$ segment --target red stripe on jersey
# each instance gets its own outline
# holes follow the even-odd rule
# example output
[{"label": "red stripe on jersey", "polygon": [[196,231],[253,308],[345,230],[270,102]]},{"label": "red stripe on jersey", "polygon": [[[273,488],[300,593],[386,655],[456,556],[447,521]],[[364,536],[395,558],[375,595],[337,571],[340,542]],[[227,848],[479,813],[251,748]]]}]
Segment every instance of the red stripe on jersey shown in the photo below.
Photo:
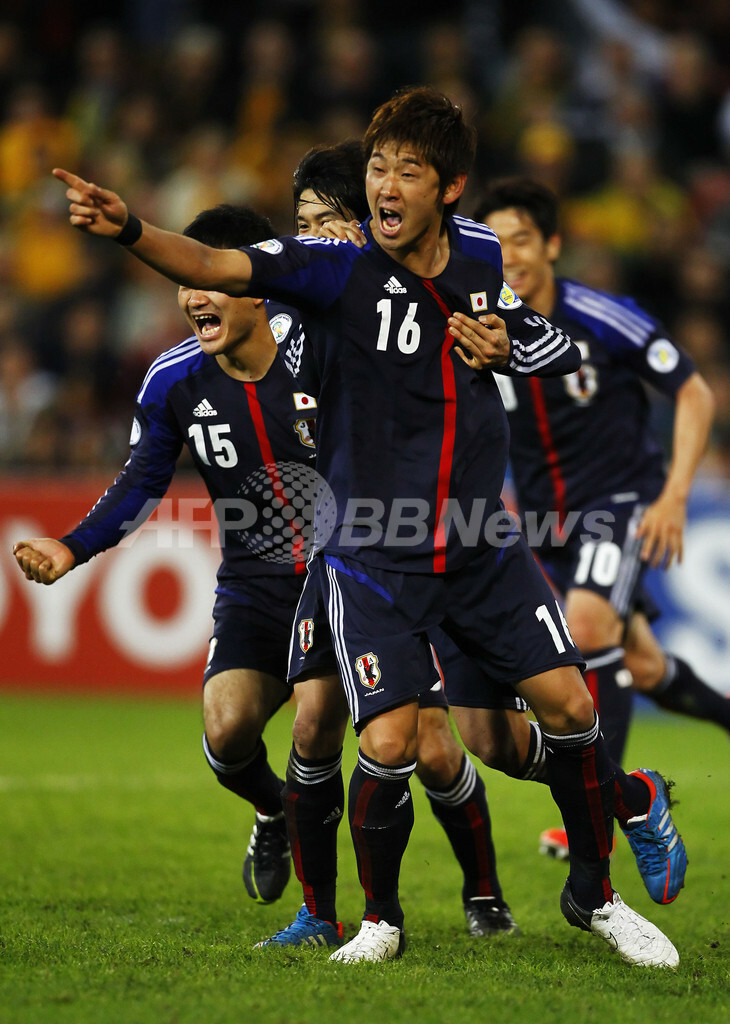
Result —
[{"label": "red stripe on jersey", "polygon": [[[257,393],[255,382],[244,382],[244,387],[247,398],[249,409],[262,457],[275,497],[281,504],[282,508],[290,508],[289,503],[284,493],[284,486],[281,481],[268,434],[266,430],[263,414]],[[306,563],[302,553],[303,541],[301,535],[295,535],[292,541],[292,552],[295,563],[295,571],[298,575],[306,571]]]},{"label": "red stripe on jersey", "polygon": [[529,385],[536,417],[537,426],[553,487],[557,512],[559,517],[559,527],[563,526],[566,514],[566,507],[565,502],[566,488],[560,465],[560,458],[553,441],[543,388],[542,381],[536,377],[528,377]]},{"label": "red stripe on jersey", "polygon": [[[444,398],[444,424],[439,465],[436,502],[436,525],[435,530],[433,571],[439,573],[446,571],[446,537],[444,519],[446,513],[455,445],[456,405],[457,400],[454,370],[450,355],[454,340],[447,328],[442,344],[441,353],[441,363]],[[423,285],[436,301],[445,317],[450,317],[450,311],[429,279],[422,279]]]}]

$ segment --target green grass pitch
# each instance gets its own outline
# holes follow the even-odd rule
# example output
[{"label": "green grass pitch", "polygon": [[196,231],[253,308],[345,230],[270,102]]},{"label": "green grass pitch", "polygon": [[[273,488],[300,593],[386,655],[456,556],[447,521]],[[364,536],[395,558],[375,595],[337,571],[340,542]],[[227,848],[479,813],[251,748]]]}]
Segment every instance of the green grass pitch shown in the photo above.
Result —
[{"label": "green grass pitch", "polygon": [[[384,964],[346,965],[329,963],[326,950],[252,950],[253,943],[291,921],[301,902],[295,878],[279,903],[262,908],[247,898],[240,879],[241,862],[252,823],[250,808],[217,785],[203,759],[198,702],[0,695],[3,727],[0,749],[0,1023],[19,1024],[343,1024],[348,1021],[432,1024],[571,1024],[579,1022],[726,1024],[730,1018],[730,801],[728,797],[728,739],[719,729],[663,714],[636,716],[626,764],[657,768],[677,780],[675,817],[690,854],[686,888],[673,906],[656,907],[646,895],[623,837],[619,836],[612,872],[615,887],[630,904],[664,928],[681,952],[676,973],[627,967],[597,939],[566,926],[557,907],[566,867],[537,855],[538,831],[559,821],[546,787],[513,781],[484,768],[503,888],[524,936],[475,941],[466,934],[460,900],[460,874],[417,780],[413,782],[416,824],[403,864],[401,889],[409,945],[402,960]],[[347,826],[340,829],[339,911],[348,937],[355,932],[363,908]],[[266,737],[272,763],[284,772],[293,710],[286,706],[268,728]],[[345,755],[346,771],[353,764],[354,741],[349,735]]]}]

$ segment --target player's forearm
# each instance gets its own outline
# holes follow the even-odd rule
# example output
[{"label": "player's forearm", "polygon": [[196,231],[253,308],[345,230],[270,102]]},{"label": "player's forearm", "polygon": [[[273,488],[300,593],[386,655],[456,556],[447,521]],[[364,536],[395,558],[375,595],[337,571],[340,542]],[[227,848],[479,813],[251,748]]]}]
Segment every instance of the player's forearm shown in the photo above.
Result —
[{"label": "player's forearm", "polygon": [[59,539],[74,553],[75,565],[83,564],[96,555],[115,546],[141,526],[152,513],[159,503],[166,490],[166,486],[160,487],[134,485],[124,470],[94,506],[87,516],[65,536]]},{"label": "player's forearm", "polygon": [[711,390],[700,373],[695,373],[680,387],[676,397],[672,456],[664,492],[682,500],[686,500],[699,464],[707,447],[714,414],[715,404]]},{"label": "player's forearm", "polygon": [[220,291],[233,296],[246,294],[251,276],[251,261],[243,251],[214,249],[186,236],[159,228],[145,221],[140,221],[141,233],[133,243],[124,247],[140,260],[179,285],[188,287]]}]

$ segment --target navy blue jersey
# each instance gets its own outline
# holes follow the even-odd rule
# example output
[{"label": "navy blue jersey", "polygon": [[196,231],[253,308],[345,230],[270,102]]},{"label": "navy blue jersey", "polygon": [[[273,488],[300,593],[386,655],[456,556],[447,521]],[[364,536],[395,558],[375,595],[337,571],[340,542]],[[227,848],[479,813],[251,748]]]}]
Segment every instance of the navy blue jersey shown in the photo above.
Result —
[{"label": "navy blue jersey", "polygon": [[635,492],[636,500],[654,500],[664,482],[664,455],[649,426],[649,403],[643,380],[671,398],[694,371],[692,361],[669,340],[662,325],[628,298],[609,295],[567,279],[557,279],[557,301],[551,319],[572,337],[582,351],[583,363],[577,372],[551,380],[502,381],[500,385],[509,419],[511,434],[510,462],[521,510],[566,512],[594,507],[604,498]]},{"label": "navy blue jersey", "polygon": [[350,243],[304,236],[270,240],[245,249],[253,264],[250,292],[293,304],[302,312],[305,331],[311,342],[320,382],[317,467],[333,492],[325,510],[318,509],[317,546],[329,552],[347,554],[368,563],[415,572],[439,572],[458,567],[470,558],[469,549],[486,546],[485,521],[498,509],[508,452],[508,425],[492,372],[475,372],[455,354],[446,319],[456,310],[472,315],[497,311],[506,321],[512,344],[508,374],[565,373],[579,368],[580,354],[563,333],[526,307],[503,285],[501,251],[496,235],[487,227],[457,216],[449,223],[450,257],[444,272],[432,279],[422,279],[397,263],[373,241],[367,221],[363,226],[368,243],[362,249]]},{"label": "navy blue jersey", "polygon": [[188,445],[195,465],[204,481],[218,517],[222,554],[218,588],[235,590],[235,581],[243,576],[290,575],[303,572],[308,551],[306,522],[296,517],[306,516],[311,541],[311,511],[307,513],[303,496],[316,477],[314,439],[315,399],[303,392],[287,368],[281,350],[262,380],[244,383],[227,375],[212,356],[204,354],[194,336],[159,356],[150,367],[138,395],[131,440],[131,453],[125,468],[88,515],[63,541],[73,550],[77,564],[114,545],[145,520],[169,487],[182,446]]},{"label": "navy blue jersey", "polygon": [[299,378],[302,371],[306,340],[299,312],[292,307],[272,300],[266,300],[266,307],[269,324],[283,360],[292,375]]}]

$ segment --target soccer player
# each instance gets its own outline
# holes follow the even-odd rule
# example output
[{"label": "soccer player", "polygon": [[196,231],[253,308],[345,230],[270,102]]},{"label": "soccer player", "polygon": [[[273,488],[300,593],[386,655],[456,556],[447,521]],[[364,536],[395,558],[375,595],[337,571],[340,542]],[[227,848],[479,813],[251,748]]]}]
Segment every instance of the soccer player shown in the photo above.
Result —
[{"label": "soccer player", "polygon": [[[222,559],[217,575],[213,636],[203,678],[204,753],[219,783],[256,808],[255,824],[244,862],[243,877],[248,894],[262,904],[279,899],[289,879],[291,858],[281,800],[282,781],[269,765],[262,733],[266,722],[292,694],[286,675],[291,626],[304,579],[306,549],[296,531],[277,545],[267,544],[257,535],[263,515],[287,511],[286,487],[277,467],[301,467],[301,479],[313,478],[315,400],[302,392],[284,362],[296,345],[298,322],[264,299],[224,295],[214,289],[179,288],[178,305],[194,334],[153,361],[138,395],[127,464],[87,517],[62,539],[32,538],[13,545],[16,559],[28,578],[47,585],[120,541],[147,518],[169,487],[183,445],[187,445],[219,516]],[[220,206],[200,213],[184,231],[187,237],[217,248],[256,243],[272,236],[270,221],[245,207]],[[264,500],[259,478],[270,485],[274,498]],[[280,336],[280,350],[271,331],[269,316]],[[244,511],[251,522],[239,522]]]},{"label": "soccer player", "polygon": [[[579,666],[583,664],[550,589],[500,501],[508,452],[508,426],[491,369],[517,375],[562,375],[579,369],[579,351],[561,331],[523,304],[503,282],[501,250],[493,231],[454,214],[474,153],[474,134],[449,99],[428,87],[402,90],[377,109],[364,137],[369,212],[364,246],[325,239],[284,237],[237,250],[215,250],[135,218],[118,195],[57,167],[53,173],[66,184],[71,225],[128,246],[131,253],[180,284],[238,295],[254,292],[291,303],[304,313],[321,383],[318,417],[318,469],[332,490],[317,507],[316,552],[310,560],[302,599],[324,602],[345,691],[360,745],[357,765],[350,780],[348,812],[366,903],[360,932],[331,956],[345,962],[392,959],[404,948],[403,913],[397,896],[400,865],[413,822],[409,783],[417,753],[418,697],[432,661],[427,631],[439,625],[500,685],[512,685],[535,712],[545,737],[551,792],[562,814],[571,846],[570,871],[560,904],[569,923],[598,935],[631,964],[675,966],[679,955],[665,934],[626,905],[610,885],[609,860],[613,826],[614,773]],[[485,316],[483,333],[464,323],[467,312]],[[644,781],[634,779],[637,803],[649,799]]]},{"label": "soccer player", "polygon": [[[475,219],[487,222],[501,240],[506,281],[524,301],[571,335],[582,350],[583,362],[579,372],[547,381],[499,379],[510,424],[510,460],[523,524],[543,525],[542,539],[532,546],[557,590],[564,596],[568,628],[586,660],[585,678],[600,715],[601,727],[614,760],[621,764],[632,710],[632,687],[664,708],[717,723],[730,732],[730,703],[697,676],[687,662],[663,652],[649,624],[656,612],[642,582],[647,565],[667,567],[681,557],[687,498],[710,432],[714,402],[709,388],[688,357],[670,339],[661,323],[627,297],[609,295],[554,274],[560,250],[557,197],[545,186],[528,178],[507,178],[493,183],[480,203]],[[645,381],[676,403],[672,459],[665,473],[663,454],[651,432]],[[567,844],[563,830],[548,830],[541,839],[544,851],[567,857]],[[601,538],[585,526],[591,520],[604,526]]]},{"label": "soccer player", "polygon": [[[546,782],[544,738],[537,723],[526,719],[527,704],[509,688],[495,686],[440,628],[429,632],[437,666],[459,731],[468,748],[478,755],[484,763],[516,778]],[[649,802],[647,812],[638,814],[631,796],[624,790],[625,772],[615,771],[614,815],[629,838],[644,884],[657,903],[671,903],[679,893],[686,869],[686,852],[670,816],[664,817],[669,803],[668,792],[672,785],[656,773],[646,770],[632,773],[631,787],[637,778],[644,781]],[[343,202],[333,202],[329,209],[322,205],[322,163],[327,154],[313,152],[309,180],[313,187],[306,196],[307,202],[304,214],[300,218],[300,229],[316,230],[341,239],[364,237],[360,229],[336,220],[343,215]],[[541,835],[541,850],[548,843],[553,850],[564,849],[567,857],[567,840],[564,830],[550,829]],[[662,843],[645,845],[645,840],[663,818]],[[666,849],[674,849],[671,870],[667,870]],[[344,169],[340,166],[335,178],[342,190]],[[478,321],[468,320],[474,329],[484,330]],[[510,382],[506,379],[501,386],[508,387]],[[645,824],[650,816],[653,824]]]},{"label": "soccer player", "polygon": [[[304,904],[293,923],[258,945],[341,944],[336,908],[337,830],[345,802],[341,767],[342,743],[347,723],[347,706],[339,683],[333,690],[328,676],[323,681],[321,667],[311,679],[305,667],[293,681],[297,709],[284,795],[284,805],[292,841],[295,868],[304,890]],[[439,677],[433,686],[427,680],[418,699],[418,756],[416,773],[425,788],[432,810],[446,832],[463,872],[462,899],[470,935],[483,937],[498,933],[517,934],[518,930],[499,884],[485,786],[473,765],[457,743],[449,725],[448,709]],[[316,147],[305,155],[294,173],[293,194],[298,235],[317,238],[333,219],[364,221],[369,214],[363,174],[364,165],[362,144],[356,139],[333,146]],[[300,608],[296,620],[313,651],[321,648],[321,630],[329,634],[326,616],[319,622]],[[337,673],[337,662],[331,649],[332,672]]]}]

